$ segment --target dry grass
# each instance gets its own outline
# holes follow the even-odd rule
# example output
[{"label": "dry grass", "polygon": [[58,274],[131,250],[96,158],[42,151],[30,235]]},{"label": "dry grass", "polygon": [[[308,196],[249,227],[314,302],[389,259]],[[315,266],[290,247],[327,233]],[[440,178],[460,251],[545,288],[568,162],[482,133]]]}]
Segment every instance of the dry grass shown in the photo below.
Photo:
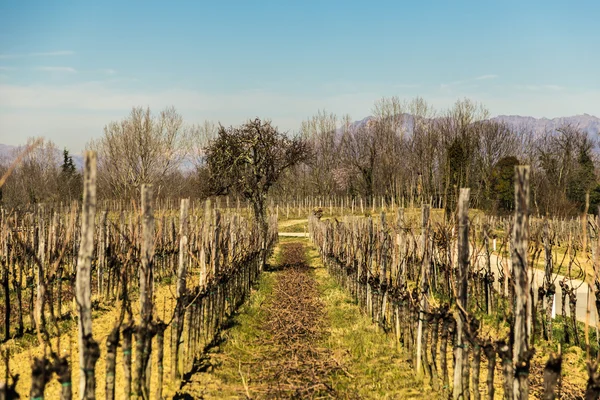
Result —
[{"label": "dry grass", "polygon": [[[31,365],[33,357],[41,357],[44,353],[44,348],[39,345],[31,346],[12,340],[2,346],[11,351],[10,366],[11,374],[19,374],[20,378],[17,387],[17,391],[23,399],[28,399],[31,382]],[[106,358],[106,338],[117,320],[119,312],[115,309],[110,309],[100,315],[93,315],[93,334],[95,339],[100,345],[101,355],[96,365],[97,398],[105,398]],[[51,339],[52,348],[57,350],[59,338],[61,345],[61,355],[70,354],[72,373],[72,381],[73,397],[78,398],[79,366],[79,354],[77,342],[77,324],[71,324],[71,328],[58,338]],[[156,287],[155,300],[156,317],[169,319],[174,297],[172,294],[173,288],[166,285]],[[116,398],[124,398],[124,380],[122,362],[123,357],[121,348],[117,352],[116,389]],[[53,378],[46,387],[46,399],[58,399],[61,387],[57,379]],[[170,352],[167,348],[170,336],[170,327],[165,333],[164,371],[170,371]],[[165,385],[164,392],[165,396],[172,395],[175,390],[169,377],[165,376]],[[156,382],[158,375],[156,352],[153,352],[152,382]],[[139,303],[135,300],[132,304],[134,316],[139,307]],[[151,389],[154,397],[156,387],[155,383]],[[0,370],[4,370],[4,363],[0,361]],[[153,349],[156,349],[156,337],[153,342]]]}]

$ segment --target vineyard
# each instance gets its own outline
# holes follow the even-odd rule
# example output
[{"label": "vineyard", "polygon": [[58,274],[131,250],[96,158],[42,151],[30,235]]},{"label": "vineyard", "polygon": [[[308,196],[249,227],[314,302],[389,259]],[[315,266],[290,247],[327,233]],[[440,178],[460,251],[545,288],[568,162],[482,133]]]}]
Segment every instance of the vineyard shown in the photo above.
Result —
[{"label": "vineyard", "polygon": [[0,1],[0,400],[165,400],[278,399],[395,400],[600,400],[600,87],[598,77],[600,0],[579,2],[389,1],[374,5],[348,1],[241,1],[183,2]]},{"label": "vineyard", "polygon": [[[177,382],[194,367],[193,362],[215,338],[227,317],[235,311],[248,295],[276,241],[276,221],[272,218],[266,238],[247,219],[236,214],[222,214],[207,201],[205,207],[190,207],[190,200],[182,200],[180,209],[166,208],[154,210],[151,186],[142,187],[141,207],[133,211],[104,209],[96,210],[95,176],[95,156],[87,154],[83,206],[64,209],[38,206],[29,211],[2,212],[2,234],[3,294],[2,322],[4,340],[14,345],[4,351],[5,383],[0,391],[2,398],[15,398],[17,392],[32,399],[53,398],[69,399],[78,393],[81,398],[147,398],[163,398],[163,386],[173,391]],[[31,375],[12,376],[10,365],[31,364]],[[79,338],[70,337],[71,323],[77,319]],[[31,341],[41,345],[37,352],[28,345]],[[20,349],[27,349],[24,354],[14,354]]]},{"label": "vineyard", "polygon": [[[416,374],[421,375],[436,392],[446,392],[454,398],[506,398],[510,399],[541,398],[576,398],[595,399],[600,396],[597,329],[590,329],[591,319],[600,306],[600,289],[597,272],[598,242],[598,223],[585,216],[579,221],[528,220],[528,168],[518,169],[516,193],[517,207],[514,217],[506,220],[483,217],[470,221],[468,211],[469,189],[460,190],[456,225],[431,220],[429,206],[423,206],[420,220],[407,218],[401,209],[397,211],[395,220],[390,222],[382,212],[380,219],[352,217],[343,221],[321,220],[315,215],[310,218],[310,232],[329,271],[357,302],[363,311],[400,343],[410,355]],[[575,385],[571,376],[561,375],[562,358],[561,349],[571,345],[580,346],[585,351],[589,376],[587,386]],[[560,270],[585,281],[585,325],[581,326],[577,313],[577,292],[584,283],[557,274]],[[561,299],[560,325],[553,317],[554,297]],[[540,264],[543,271],[540,285],[533,268]]]},{"label": "vineyard", "polygon": [[[154,201],[152,185],[142,185],[140,202],[98,202],[96,196],[95,155],[88,152],[84,171],[83,202],[66,205],[39,205],[1,212],[2,303],[0,307],[4,381],[0,394],[2,399],[25,398],[204,398],[209,384],[194,377],[202,376],[213,351],[236,334],[232,324],[255,307],[256,316],[239,325],[255,326],[256,332],[242,337],[249,349],[225,361],[242,383],[233,397],[260,398],[340,398],[350,386],[364,397],[361,380],[380,378],[356,375],[369,352],[357,354],[352,363],[339,361],[334,350],[320,345],[332,335],[326,313],[341,312],[342,302],[327,306],[322,301],[324,280],[318,285],[303,253],[315,249],[328,274],[358,308],[344,311],[347,321],[362,315],[378,332],[361,331],[370,349],[378,341],[388,342],[405,362],[398,371],[412,370],[414,377],[401,377],[416,387],[390,398],[402,398],[416,392],[429,392],[440,398],[595,399],[600,396],[598,313],[600,309],[599,223],[588,214],[569,220],[530,216],[527,166],[516,169],[516,209],[513,217],[493,217],[469,209],[469,189],[461,189],[455,219],[424,203],[419,209],[397,201],[332,198],[283,199],[271,202],[266,235],[251,217],[250,206],[228,198],[194,202]],[[279,274],[270,299],[256,304],[256,296],[273,273]],[[282,252],[280,272],[264,272],[274,252]],[[278,231],[295,237],[309,233],[312,244],[297,238],[278,246]],[[384,397],[403,383],[382,379]]]}]

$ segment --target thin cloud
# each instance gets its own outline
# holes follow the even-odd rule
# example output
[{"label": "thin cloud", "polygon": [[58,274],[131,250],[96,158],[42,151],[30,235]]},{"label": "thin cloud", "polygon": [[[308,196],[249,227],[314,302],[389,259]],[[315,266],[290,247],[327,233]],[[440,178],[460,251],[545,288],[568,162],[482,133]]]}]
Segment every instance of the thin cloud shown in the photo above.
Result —
[{"label": "thin cloud", "polygon": [[392,87],[397,88],[417,88],[421,86],[420,84],[394,84],[396,85],[392,85]]},{"label": "thin cloud", "polygon": [[0,66],[0,71],[11,71],[16,69],[13,67],[4,66]]},{"label": "thin cloud", "polygon": [[528,84],[526,85],[516,85],[517,89],[518,89],[537,92],[538,91],[563,91],[565,88],[562,86],[557,85],[553,84],[546,84],[536,85]]},{"label": "thin cloud", "polygon": [[65,56],[74,55],[75,53],[74,51],[64,50],[62,51],[42,52],[38,52],[30,53],[27,55],[31,57],[44,56]]},{"label": "thin cloud", "polygon": [[76,73],[78,71],[77,70],[71,67],[50,66],[43,66],[34,68],[33,69],[37,71],[54,72],[72,73]]},{"label": "thin cloud", "polygon": [[494,79],[498,78],[498,75],[494,74],[487,74],[475,78],[475,80],[483,80]]},{"label": "thin cloud", "polygon": [[459,80],[447,83],[442,83],[440,86],[441,89],[446,89],[454,86],[458,86],[477,81],[494,79],[498,78],[498,75],[494,74],[486,74],[472,78],[461,80]]},{"label": "thin cloud", "polygon": [[36,57],[46,57],[65,56],[75,55],[75,51],[65,50],[59,50],[61,51],[40,52],[36,52],[16,54],[0,54],[0,59],[13,59],[17,58]]},{"label": "thin cloud", "polygon": [[100,72],[109,75],[113,75],[117,74],[117,71],[113,69],[102,69],[98,71]]}]

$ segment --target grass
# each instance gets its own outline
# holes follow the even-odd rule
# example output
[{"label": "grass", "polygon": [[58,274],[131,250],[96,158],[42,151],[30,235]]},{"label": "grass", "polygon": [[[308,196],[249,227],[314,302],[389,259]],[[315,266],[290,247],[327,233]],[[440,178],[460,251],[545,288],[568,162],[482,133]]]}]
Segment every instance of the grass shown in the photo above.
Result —
[{"label": "grass", "polygon": [[[362,398],[369,399],[405,399],[418,398],[429,392],[415,379],[413,371],[400,350],[396,348],[393,340],[377,328],[370,319],[361,313],[358,307],[327,273],[315,248],[304,238],[281,238],[280,244],[300,242],[305,245],[307,262],[313,268],[312,273],[319,286],[320,296],[325,305],[327,334],[322,343],[315,343],[314,346],[327,348],[341,369],[330,377],[330,385],[335,390],[337,398],[348,399]],[[247,392],[256,397],[252,389],[256,372],[251,368],[263,354],[269,354],[269,349],[265,347],[264,334],[261,329],[265,316],[264,305],[269,301],[279,272],[274,268],[263,273],[256,291],[254,291],[248,301],[232,319],[231,328],[223,333],[223,343],[209,353],[203,371],[194,375],[193,380],[184,390],[189,396],[211,399],[243,397]],[[275,267],[280,264],[279,245],[269,263]]]},{"label": "grass", "polygon": [[316,266],[315,277],[318,281],[327,312],[330,325],[328,338],[325,345],[332,350],[334,357],[346,370],[346,374],[341,374],[331,383],[338,393],[346,393],[348,398],[383,399],[402,399],[419,398],[426,394],[433,394],[416,379],[414,371],[407,361],[405,356],[397,347],[394,340],[378,329],[377,325],[361,312],[358,306],[350,297],[334,280],[322,266],[320,256],[314,247],[304,240],[307,245],[307,258],[310,265]]},{"label": "grass", "polygon": [[305,219],[304,222],[294,224],[281,227],[280,226],[279,232],[294,233],[303,233],[308,231],[308,225]]},{"label": "grass", "polygon": [[[3,344],[2,349],[10,350],[10,368],[12,374],[19,374],[20,378],[16,389],[22,398],[27,398],[31,384],[31,365],[33,357],[38,357],[49,353],[49,349],[37,343],[37,339],[33,334],[17,340],[13,339]],[[106,352],[106,340],[109,333],[118,317],[119,311],[115,308],[93,312],[93,337],[100,345],[101,355],[96,365],[96,378],[98,383],[96,393],[97,398],[105,398]],[[77,325],[73,319],[61,323],[62,336],[52,338],[50,342],[53,349],[57,351],[59,338],[61,343],[60,352],[61,357],[70,353],[72,373],[73,398],[77,397],[79,377],[79,358],[77,340]],[[156,301],[156,315],[162,318],[172,310],[174,288],[166,285],[157,285],[156,292],[156,298],[161,300]],[[165,388],[164,393],[167,397],[174,392],[174,387],[166,372],[170,370],[170,351],[168,351],[168,339],[170,335],[170,327],[165,333],[165,350],[164,354]],[[117,353],[116,398],[123,398],[124,379],[122,371],[122,348]],[[45,398],[52,399],[58,399],[61,388],[60,382],[53,378],[46,387]],[[152,382],[156,382],[158,375],[158,368],[152,368]],[[133,314],[136,315],[139,302],[132,301]],[[0,370],[4,371],[4,362],[0,359]],[[152,397],[155,397],[156,385],[153,385]],[[152,364],[157,365],[154,351]],[[154,339],[153,346],[157,345]]]},{"label": "grass", "polygon": [[[200,369],[191,378],[190,382],[179,391],[182,396],[185,394],[194,398],[217,399],[238,399],[246,393],[246,385],[252,381],[252,372],[249,366],[266,350],[257,339],[262,335],[261,327],[265,314],[263,305],[272,294],[276,272],[270,268],[263,272],[256,287],[245,304],[232,316],[228,322],[229,329],[222,332],[220,344],[210,349]],[[279,265],[281,255],[279,245],[275,250],[269,261],[270,266]]]}]

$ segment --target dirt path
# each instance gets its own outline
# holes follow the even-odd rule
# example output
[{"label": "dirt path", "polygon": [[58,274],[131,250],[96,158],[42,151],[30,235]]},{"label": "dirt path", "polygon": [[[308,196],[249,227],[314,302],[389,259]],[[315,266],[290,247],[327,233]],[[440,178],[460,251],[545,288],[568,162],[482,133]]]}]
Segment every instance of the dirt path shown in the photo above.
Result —
[{"label": "dirt path", "polygon": [[[225,333],[227,342],[224,352],[213,352],[210,356],[182,389],[180,398],[236,398],[243,397],[272,399],[289,398],[337,398],[330,385],[331,377],[339,368],[328,349],[319,345],[326,335],[327,317],[314,276],[305,261],[304,249],[302,243],[291,243],[282,246],[276,269],[268,272],[266,282],[260,289],[265,296],[258,296],[258,309],[253,319],[249,318],[238,322],[246,325]],[[238,375],[235,379],[231,371],[237,369]],[[254,310],[245,310],[252,315]]]},{"label": "dirt path", "polygon": [[230,328],[224,331],[221,344],[210,351],[206,358],[189,377],[176,398],[189,399],[195,398],[216,399],[250,398],[254,399],[307,398],[330,398],[343,399],[378,398],[403,399],[418,398],[423,395],[423,388],[414,378],[412,370],[389,337],[378,331],[376,326],[366,317],[327,273],[321,265],[316,249],[311,247],[306,239],[284,238],[272,261],[274,268],[264,272],[259,286],[241,312],[230,321]]}]

